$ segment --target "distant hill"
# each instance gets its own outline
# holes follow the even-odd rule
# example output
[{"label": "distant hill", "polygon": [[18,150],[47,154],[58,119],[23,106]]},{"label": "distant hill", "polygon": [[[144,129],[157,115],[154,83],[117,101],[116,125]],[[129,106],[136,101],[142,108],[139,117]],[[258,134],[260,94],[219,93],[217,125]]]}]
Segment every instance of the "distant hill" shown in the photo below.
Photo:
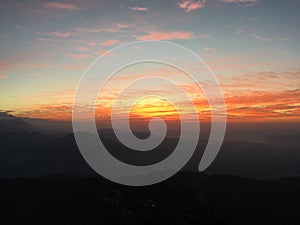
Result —
[{"label": "distant hill", "polygon": [[5,112],[0,112],[0,132],[35,132],[38,130],[36,129],[28,123],[26,122],[22,119],[9,114]]},{"label": "distant hill", "polygon": [[39,132],[47,134],[68,134],[72,132],[72,123],[69,121],[64,121],[52,120],[42,119],[26,118],[22,118],[24,121],[32,126]]},{"label": "distant hill", "polygon": [[[86,176],[97,176],[84,159],[81,154],[76,144],[75,139],[73,134],[61,136],[36,133],[17,132],[13,133],[2,133],[0,136],[1,147],[0,152],[0,177],[27,177],[46,176],[56,174],[68,174],[79,177]],[[300,152],[292,148],[270,145],[270,144],[245,141],[225,141],[217,157],[210,167],[204,172],[214,174],[229,174],[247,177],[264,179],[277,178],[289,176],[298,176],[300,173],[299,161],[300,163]],[[164,159],[169,155],[177,144],[177,140],[172,138],[165,139],[160,147],[147,152],[138,152],[127,148],[115,139],[111,131],[105,130],[101,136],[103,142],[112,155],[123,162],[139,166],[151,164]],[[182,169],[185,171],[196,171],[204,149],[207,140],[201,140],[195,153],[189,163]]]},{"label": "distant hill", "polygon": [[[56,174],[72,174],[72,176],[95,176],[96,174],[89,166],[82,156],[76,144],[73,133],[66,134],[63,132],[59,134],[50,132],[56,121],[35,120],[39,123],[43,123],[47,131],[46,133],[42,133],[39,129],[28,123],[31,119],[26,120],[1,112],[0,115],[0,178],[15,177],[27,177],[46,176]],[[266,179],[300,175],[300,153],[299,149],[300,141],[300,128],[299,124],[290,123],[285,123],[283,127],[278,124],[234,124],[229,124],[223,145],[218,155],[212,164],[205,172],[212,174],[229,174],[255,178]],[[128,148],[118,141],[112,129],[100,129],[100,135],[104,144],[113,156],[126,163],[140,166],[152,164],[160,161],[168,157],[177,145],[178,140],[172,136],[168,136],[158,148],[145,152],[136,151]],[[194,155],[187,165],[182,169],[185,171],[196,171],[206,145],[208,139],[202,138],[199,143]],[[140,138],[146,138],[149,134],[146,132],[134,132]],[[59,123],[56,125],[61,125],[65,123]]]}]

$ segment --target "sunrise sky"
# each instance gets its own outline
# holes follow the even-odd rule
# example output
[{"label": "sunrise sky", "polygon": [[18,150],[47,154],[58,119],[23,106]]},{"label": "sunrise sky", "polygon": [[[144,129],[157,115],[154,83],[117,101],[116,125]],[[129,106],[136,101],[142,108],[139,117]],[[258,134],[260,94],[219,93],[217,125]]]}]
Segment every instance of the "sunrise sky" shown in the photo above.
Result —
[{"label": "sunrise sky", "polygon": [[[229,121],[300,121],[300,1],[296,0],[167,0],[160,1],[148,0],[123,1],[119,0],[96,1],[86,0],[64,1],[46,1],[31,0],[27,1],[0,1],[0,110],[22,117],[71,120],[72,104],[76,87],[84,71],[94,60],[114,47],[137,40],[162,40],[174,42],[192,50],[204,59],[215,74],[222,88],[226,102]],[[209,108],[204,98],[183,73],[164,67],[144,65],[124,71],[119,77],[114,78],[108,86],[101,104],[101,117],[109,110],[116,90],[120,89],[125,81],[140,74],[151,74],[160,75],[161,71],[167,71],[166,76],[173,77],[182,82],[182,86],[192,97],[201,116],[208,117]],[[148,115],[152,116],[161,115],[173,117],[174,109],[169,103],[155,99],[140,101],[134,108],[135,115],[139,116]],[[168,90],[161,84],[151,84],[158,90]],[[107,57],[114,58],[114,54],[109,53]],[[180,102],[180,98],[175,96],[175,101]]]}]

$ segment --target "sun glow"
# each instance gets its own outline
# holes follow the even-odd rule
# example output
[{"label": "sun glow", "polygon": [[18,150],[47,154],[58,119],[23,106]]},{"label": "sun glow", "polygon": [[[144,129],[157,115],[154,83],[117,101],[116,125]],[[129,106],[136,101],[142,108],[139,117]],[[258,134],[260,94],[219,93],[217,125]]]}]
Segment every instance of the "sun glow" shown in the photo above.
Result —
[{"label": "sun glow", "polygon": [[175,107],[170,103],[166,100],[159,97],[154,96],[151,96],[140,99],[138,102],[137,100],[136,104],[132,107],[131,112],[131,117],[149,119],[155,117],[162,117],[166,119],[174,119],[178,118],[178,113]]}]

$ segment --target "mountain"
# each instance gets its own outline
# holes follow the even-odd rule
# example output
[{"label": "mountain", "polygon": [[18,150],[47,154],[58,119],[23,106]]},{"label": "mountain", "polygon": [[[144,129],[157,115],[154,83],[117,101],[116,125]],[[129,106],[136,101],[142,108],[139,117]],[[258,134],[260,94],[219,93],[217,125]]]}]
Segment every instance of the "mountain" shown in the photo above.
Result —
[{"label": "mountain", "polygon": [[[72,176],[98,176],[89,166],[82,156],[78,148],[73,134],[61,136],[49,135],[38,133],[14,132],[16,133],[2,133],[0,136],[1,147],[0,152],[0,177],[27,177],[46,176],[56,174],[68,174]],[[271,144],[245,141],[225,141],[218,155],[212,164],[205,172],[211,174],[229,174],[247,177],[263,179],[277,178],[289,176],[299,176],[300,172],[299,162],[300,160],[300,152],[293,147],[281,146],[275,146]],[[104,144],[111,154],[118,159],[126,163],[140,166],[152,164],[162,160],[170,155],[177,143],[177,139],[173,138],[166,138],[160,147],[146,152],[141,152],[129,149],[121,144],[116,138],[111,130],[105,130],[100,136]],[[206,145],[207,140],[201,139],[195,152],[191,159],[183,169],[185,171],[196,171]]]},{"label": "mountain", "polygon": [[41,149],[49,144],[53,141],[59,137],[56,136],[46,135],[36,132],[30,132],[32,133],[24,132],[8,132],[4,133],[0,133],[0,141],[1,145],[0,152],[0,177],[29,177],[33,175],[38,173],[37,169],[32,167],[33,163],[40,160],[38,156]]},{"label": "mountain", "polygon": [[0,133],[3,132],[36,132],[37,130],[32,126],[26,122],[22,119],[9,114],[5,112],[0,112]]},{"label": "mountain", "polygon": [[[300,141],[299,137],[300,133],[299,124],[287,123],[282,127],[278,124],[229,124],[224,142],[216,158],[212,164],[205,172],[211,174],[228,174],[261,179],[266,179],[300,175],[300,154],[299,149]],[[34,127],[22,119],[3,112],[0,115],[0,178],[17,177],[29,177],[46,176],[56,174],[68,174],[72,176],[98,176],[89,166],[82,156],[78,148],[73,134],[57,134],[36,132],[36,127]],[[153,164],[167,158],[175,148],[178,142],[177,138],[171,135],[166,137],[160,146],[150,151],[143,152],[130,149],[120,143],[116,137],[112,129],[101,129],[99,132],[101,139],[106,147],[113,156],[126,163],[139,166]],[[182,170],[196,172],[207,142],[207,138],[202,137],[192,158]],[[150,133],[138,131],[133,133],[140,138],[146,138]],[[52,121],[45,121],[46,127]]]}]

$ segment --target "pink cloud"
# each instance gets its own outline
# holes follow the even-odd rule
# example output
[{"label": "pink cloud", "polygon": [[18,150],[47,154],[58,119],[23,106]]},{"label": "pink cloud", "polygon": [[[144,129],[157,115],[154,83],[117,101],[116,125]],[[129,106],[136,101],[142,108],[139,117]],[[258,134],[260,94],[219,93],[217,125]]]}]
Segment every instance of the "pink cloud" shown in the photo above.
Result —
[{"label": "pink cloud", "polygon": [[185,12],[188,12],[202,8],[204,8],[205,4],[205,0],[184,0],[180,2],[179,1],[178,5],[180,8],[185,10]]},{"label": "pink cloud", "polygon": [[70,65],[66,65],[62,67],[65,69],[74,70],[81,70],[82,68],[78,66]]},{"label": "pink cloud", "polygon": [[54,42],[57,41],[51,38],[46,38],[40,37],[38,38],[37,39],[37,40],[45,42]]},{"label": "pink cloud", "polygon": [[6,68],[7,66],[7,64],[3,62],[0,62],[0,68],[3,69],[1,68]]},{"label": "pink cloud", "polygon": [[80,33],[84,32],[85,33],[96,33],[105,32],[112,33],[116,33],[120,31],[119,27],[106,27],[102,28],[77,28],[77,31]]},{"label": "pink cloud", "polygon": [[91,48],[85,47],[77,47],[76,49],[81,52],[85,52],[89,50]]},{"label": "pink cloud", "polygon": [[205,47],[204,50],[210,52],[215,52],[217,50],[215,48]]},{"label": "pink cloud", "polygon": [[27,64],[29,65],[24,65],[31,69],[46,69],[51,68],[51,66],[44,64]]},{"label": "pink cloud", "polygon": [[111,39],[106,41],[105,41],[99,44],[102,46],[108,46],[116,44],[120,42],[120,40]]},{"label": "pink cloud", "polygon": [[140,7],[136,6],[134,7],[130,7],[128,8],[134,11],[149,11],[149,8],[145,7]]},{"label": "pink cloud", "polygon": [[107,51],[101,50],[97,53],[99,53],[99,55],[105,55],[112,56],[113,54],[114,53]]},{"label": "pink cloud", "polygon": [[74,10],[78,11],[80,9],[78,8],[74,5],[65,3],[55,2],[46,2],[41,4],[43,5],[43,6],[50,9],[59,9]]},{"label": "pink cloud", "polygon": [[76,34],[68,32],[55,32],[51,33],[55,36],[60,37],[67,38],[65,37],[75,36]]},{"label": "pink cloud", "polygon": [[132,24],[119,23],[118,25],[117,23],[117,27],[123,29],[124,28],[128,28],[132,26]]},{"label": "pink cloud", "polygon": [[92,27],[87,28],[83,27],[79,27],[74,30],[70,32],[59,31],[47,32],[38,32],[38,34],[45,36],[50,36],[62,38],[66,38],[74,36],[79,36],[83,35],[87,33],[99,33],[103,32],[110,33],[116,33],[120,32],[121,29],[125,28],[126,25],[122,24],[116,24],[118,25],[108,27],[90,28]]},{"label": "pink cloud", "polygon": [[97,46],[97,43],[93,41],[90,41],[88,44],[88,46],[92,46],[93,47]]},{"label": "pink cloud", "polygon": [[65,38],[78,35],[77,33],[67,32],[53,31],[55,32],[41,32],[38,34],[49,36],[53,36],[58,37]]},{"label": "pink cloud", "polygon": [[186,39],[190,39],[194,38],[192,32],[177,31],[167,32],[162,32],[150,31],[152,32],[148,32],[148,34],[141,36],[140,36],[136,39],[141,40],[171,40]]},{"label": "pink cloud", "polygon": [[8,77],[4,75],[0,75],[0,79],[4,79]]},{"label": "pink cloud", "polygon": [[66,54],[72,58],[77,59],[86,59],[94,57],[93,56],[89,54],[75,54],[69,53],[71,54]]},{"label": "pink cloud", "polygon": [[208,34],[202,34],[198,36],[201,38],[210,38],[210,35]]}]

